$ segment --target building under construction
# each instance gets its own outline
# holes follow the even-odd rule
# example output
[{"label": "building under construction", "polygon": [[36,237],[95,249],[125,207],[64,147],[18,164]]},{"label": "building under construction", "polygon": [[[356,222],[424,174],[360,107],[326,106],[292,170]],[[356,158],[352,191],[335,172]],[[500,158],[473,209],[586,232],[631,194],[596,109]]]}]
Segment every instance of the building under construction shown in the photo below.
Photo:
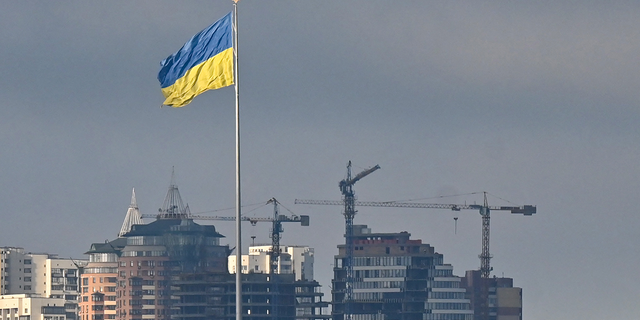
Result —
[{"label": "building under construction", "polygon": [[352,286],[351,300],[345,298],[347,287],[347,272],[345,267],[347,246],[338,245],[339,254],[335,256],[335,262],[332,295],[333,305],[332,316],[335,320],[473,320],[473,311],[470,300],[465,297],[466,291],[461,285],[461,278],[453,275],[453,266],[443,263],[443,255],[436,252],[433,247],[418,240],[411,240],[409,232],[391,233],[374,233],[365,225],[354,225],[352,234],[353,256],[351,260],[354,276],[351,282]]},{"label": "building under construction", "polygon": [[[187,206],[183,205],[178,189],[173,179],[162,208],[154,221],[148,224],[143,224],[133,193],[131,205],[117,239],[103,244],[93,244],[87,253],[92,263],[87,274],[83,277],[82,296],[82,320],[100,320],[105,319],[134,320],[153,319],[158,320],[181,319],[231,319],[235,318],[235,276],[228,271],[228,258],[231,252],[228,245],[221,245],[219,240],[225,236],[217,232],[213,225],[200,225],[194,221]],[[323,301],[319,283],[310,279],[296,281],[294,274],[278,275],[280,274],[244,274],[243,291],[243,317],[254,319],[297,319],[304,320],[327,319],[330,315],[322,315],[322,310],[329,305]]]},{"label": "building under construction", "polygon": [[522,288],[513,287],[513,278],[495,277],[485,278],[481,276],[481,270],[468,270],[462,280],[462,286],[467,290],[466,297],[470,300],[473,307],[476,320],[522,320]]},{"label": "building under construction", "polygon": [[[483,192],[484,204],[441,204],[389,201],[383,202],[357,201],[353,187],[355,183],[379,169],[379,164],[352,176],[351,163],[349,160],[346,177],[338,183],[343,197],[342,201],[322,200],[296,200],[295,204],[332,205],[344,206],[345,228],[345,244],[339,246],[339,253],[335,258],[334,276],[332,293],[333,303],[333,318],[344,320],[423,319],[521,320],[522,310],[521,288],[513,288],[511,279],[490,278],[492,256],[489,249],[490,229],[490,211],[499,211],[530,216],[536,213],[536,206],[531,205],[517,206],[488,206],[487,192]],[[479,270],[468,272],[464,282],[464,289],[460,285],[460,278],[452,276],[452,266],[442,265],[442,255],[435,253],[431,247],[409,239],[408,233],[392,234],[372,234],[366,226],[354,226],[355,205],[362,206],[443,209],[456,211],[467,210],[478,210],[482,219],[482,247]],[[450,276],[455,282],[441,279],[443,275]],[[441,288],[455,288],[452,292],[442,291]],[[442,287],[444,280],[448,287]],[[470,300],[472,304],[471,312],[469,306]],[[451,299],[460,301],[447,301]]]},{"label": "building under construction", "polygon": [[[320,286],[317,281],[295,280],[295,274],[280,274],[251,273],[242,275],[242,288],[243,318],[258,320],[310,320],[329,319],[330,315],[323,315],[321,310],[329,304],[320,300],[323,294],[318,290]],[[201,320],[212,319],[231,320],[235,319],[235,275],[226,273],[203,273],[201,274],[183,274],[171,284],[177,289],[174,294],[178,299],[173,305],[177,313],[171,318],[182,320]]]}]

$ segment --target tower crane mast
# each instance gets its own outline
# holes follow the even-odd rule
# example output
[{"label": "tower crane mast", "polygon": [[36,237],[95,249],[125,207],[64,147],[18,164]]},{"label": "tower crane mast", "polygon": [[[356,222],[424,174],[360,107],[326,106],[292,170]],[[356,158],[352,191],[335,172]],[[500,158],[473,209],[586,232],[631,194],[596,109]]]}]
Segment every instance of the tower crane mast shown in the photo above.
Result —
[{"label": "tower crane mast", "polygon": [[351,319],[350,305],[352,300],[354,273],[352,263],[353,257],[353,221],[354,217],[357,212],[355,209],[355,194],[353,190],[353,185],[358,181],[377,170],[380,169],[380,165],[376,165],[359,173],[354,177],[352,179],[351,170],[351,161],[349,161],[347,167],[347,177],[339,182],[339,187],[343,197],[342,205],[344,206],[343,214],[345,218],[345,235],[346,255],[344,265],[346,273],[345,294],[345,304],[346,308],[345,313],[345,319],[347,320]]}]

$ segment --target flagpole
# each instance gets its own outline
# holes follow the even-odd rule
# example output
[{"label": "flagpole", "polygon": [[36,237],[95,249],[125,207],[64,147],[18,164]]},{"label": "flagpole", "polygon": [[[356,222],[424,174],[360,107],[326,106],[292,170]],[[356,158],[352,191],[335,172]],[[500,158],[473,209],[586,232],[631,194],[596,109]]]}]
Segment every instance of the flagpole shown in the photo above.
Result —
[{"label": "flagpole", "polygon": [[234,62],[235,84],[235,97],[236,105],[235,109],[236,113],[236,320],[242,320],[242,283],[241,279],[242,269],[242,243],[241,238],[241,191],[240,168],[240,124],[239,101],[239,92],[238,53],[238,23],[237,4],[238,0],[234,0],[233,28],[234,32],[233,42],[235,63]]}]

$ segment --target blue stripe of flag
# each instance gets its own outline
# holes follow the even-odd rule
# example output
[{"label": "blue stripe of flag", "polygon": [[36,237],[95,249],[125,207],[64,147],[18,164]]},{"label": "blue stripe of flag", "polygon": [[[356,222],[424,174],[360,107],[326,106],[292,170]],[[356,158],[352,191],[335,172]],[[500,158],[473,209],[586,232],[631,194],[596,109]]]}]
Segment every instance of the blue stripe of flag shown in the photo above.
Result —
[{"label": "blue stripe of flag", "polygon": [[158,79],[163,89],[172,85],[179,79],[184,76],[187,71],[225,50],[232,47],[232,12],[229,13],[207,28],[194,35],[181,49],[161,62],[161,68],[158,75]]}]

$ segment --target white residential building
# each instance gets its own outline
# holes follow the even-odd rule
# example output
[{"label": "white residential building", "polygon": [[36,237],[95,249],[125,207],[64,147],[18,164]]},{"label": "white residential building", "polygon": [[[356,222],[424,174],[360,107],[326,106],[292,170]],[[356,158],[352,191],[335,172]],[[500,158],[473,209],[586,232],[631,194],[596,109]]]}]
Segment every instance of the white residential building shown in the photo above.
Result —
[{"label": "white residential building", "polygon": [[86,265],[87,261],[60,258],[53,254],[25,252],[23,248],[17,247],[0,247],[0,295],[28,294],[44,298],[61,299],[65,300],[66,320],[74,320],[77,312],[79,289],[78,282],[80,269]]},{"label": "white residential building", "polygon": [[[289,246],[285,245],[280,247],[281,252],[278,261],[278,274],[295,274],[295,280],[313,280],[314,249],[307,246]],[[241,264],[243,273],[269,273],[271,260],[271,245],[249,246],[249,251],[247,255],[242,255],[242,259]],[[229,273],[236,273],[236,255],[230,255],[228,262]]]},{"label": "white residential building", "polygon": [[47,298],[36,295],[26,294],[18,294],[14,295],[0,295],[0,319],[7,320],[66,320],[65,302],[64,299],[51,298]]}]

